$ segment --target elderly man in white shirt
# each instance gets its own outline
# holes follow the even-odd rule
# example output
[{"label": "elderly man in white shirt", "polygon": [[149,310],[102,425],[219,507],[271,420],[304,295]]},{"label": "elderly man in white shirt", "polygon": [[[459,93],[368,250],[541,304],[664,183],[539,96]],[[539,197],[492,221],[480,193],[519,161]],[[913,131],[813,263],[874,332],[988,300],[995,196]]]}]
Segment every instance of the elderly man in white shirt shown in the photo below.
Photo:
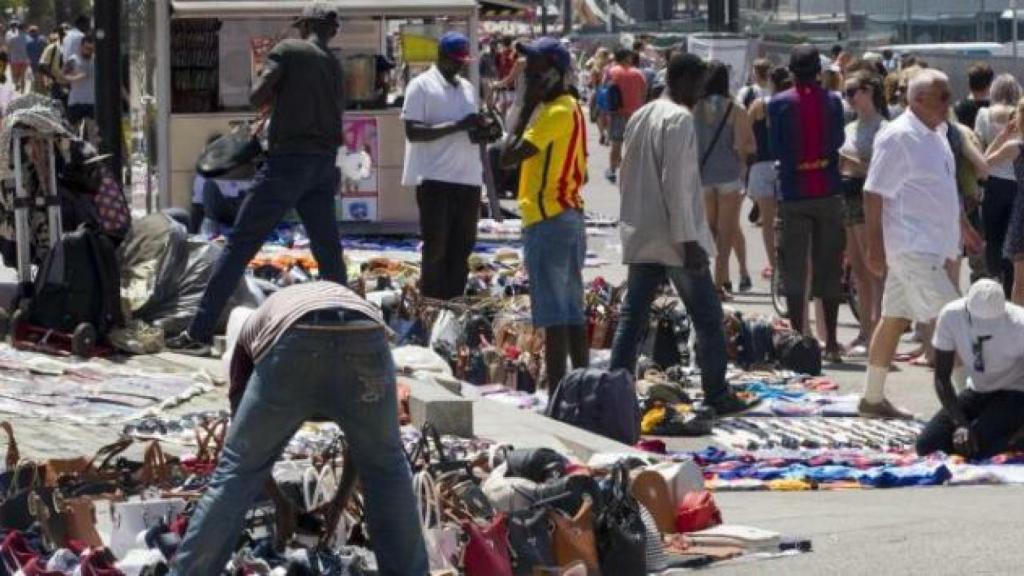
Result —
[{"label": "elderly man in white shirt", "polygon": [[884,395],[885,380],[901,336],[912,320],[931,326],[944,305],[959,296],[945,269],[946,262],[957,258],[961,247],[961,232],[968,234],[971,245],[977,241],[976,234],[964,226],[956,179],[956,163],[946,135],[951,94],[947,75],[927,68],[914,76],[909,83],[908,95],[909,111],[890,123],[876,138],[873,157],[865,186],[866,248],[868,269],[877,276],[885,276],[882,317],[871,340],[865,392],[858,407],[862,416],[908,418],[912,415],[889,402]]},{"label": "elderly man in white shirt", "polygon": [[612,348],[611,367],[635,371],[639,341],[647,322],[652,303],[667,276],[679,293],[691,317],[697,336],[698,354],[706,403],[720,415],[735,413],[749,407],[730,392],[725,380],[727,358],[722,309],[709,268],[709,257],[715,254],[715,245],[705,216],[693,117],[689,109],[694,105],[702,89],[706,65],[695,55],[679,55],[668,63],[666,95],[637,110],[631,118],[625,130],[620,186],[622,196],[620,220],[625,265],[629,265],[627,293]]}]

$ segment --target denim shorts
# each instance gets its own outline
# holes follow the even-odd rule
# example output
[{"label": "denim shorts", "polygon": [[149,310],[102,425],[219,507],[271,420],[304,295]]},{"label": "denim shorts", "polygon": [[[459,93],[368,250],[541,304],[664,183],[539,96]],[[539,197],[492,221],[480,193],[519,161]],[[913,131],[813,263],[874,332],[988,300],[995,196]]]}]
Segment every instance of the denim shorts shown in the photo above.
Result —
[{"label": "denim shorts", "polygon": [[567,210],[556,216],[526,227],[523,231],[525,264],[529,278],[532,322],[535,327],[542,327],[585,324],[582,271],[586,255],[586,233],[583,213],[576,210]]}]

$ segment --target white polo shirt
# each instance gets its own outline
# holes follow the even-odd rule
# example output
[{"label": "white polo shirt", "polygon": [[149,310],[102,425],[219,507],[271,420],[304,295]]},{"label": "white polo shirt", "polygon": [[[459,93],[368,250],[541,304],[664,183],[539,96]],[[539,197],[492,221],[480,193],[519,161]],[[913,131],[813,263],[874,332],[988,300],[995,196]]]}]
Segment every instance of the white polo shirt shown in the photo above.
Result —
[{"label": "white polo shirt", "polygon": [[[433,180],[475,186],[483,186],[483,167],[481,162],[479,146],[471,142],[466,131],[461,131],[430,142],[406,142],[404,169],[402,183],[406,186],[417,186],[424,180]],[[453,85],[446,80],[436,66],[432,67],[412,80],[405,91],[405,100],[401,116],[404,121],[416,121],[432,125],[459,121],[469,114],[478,113],[475,91],[471,83],[460,76],[457,85]]]},{"label": "white polo shirt", "polygon": [[945,123],[933,131],[922,123],[912,111],[908,110],[886,126],[877,136],[864,190],[879,194],[883,199],[882,223],[885,249],[887,257],[908,253],[929,254],[947,258],[956,258],[960,248],[960,206],[956,179],[955,160],[946,135],[948,127]]},{"label": "white polo shirt", "polygon": [[[1003,390],[1024,392],[1024,308],[1006,303],[1007,315],[994,320],[981,320],[970,317],[966,309],[965,300],[961,298],[946,305],[939,314],[933,339],[933,345],[938,350],[955,352],[960,359],[970,379],[968,385],[977,392],[988,393]],[[974,343],[982,341],[981,350],[984,372],[975,369]]]}]

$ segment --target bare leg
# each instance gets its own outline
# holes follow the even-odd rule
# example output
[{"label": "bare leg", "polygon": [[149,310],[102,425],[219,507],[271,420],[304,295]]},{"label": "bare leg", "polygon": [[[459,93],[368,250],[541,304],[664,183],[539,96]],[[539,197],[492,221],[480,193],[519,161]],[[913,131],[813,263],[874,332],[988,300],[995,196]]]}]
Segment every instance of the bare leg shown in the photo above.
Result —
[{"label": "bare leg", "polygon": [[863,225],[847,226],[847,257],[851,265],[858,296],[858,312],[860,320],[860,330],[855,342],[866,344],[877,323],[875,293],[876,278],[867,269],[864,255],[863,240]]},{"label": "bare leg", "polygon": [[718,233],[715,239],[718,253],[716,256],[715,279],[717,285],[721,286],[730,279],[728,266],[730,254],[735,241],[735,236],[739,226],[739,213],[742,196],[737,191],[724,193],[718,191],[717,229]]},{"label": "bare leg", "polygon": [[610,159],[610,167],[612,171],[617,171],[621,164],[621,154],[622,142],[613,141],[611,144]]},{"label": "bare leg", "polygon": [[1014,275],[1012,293],[1011,299],[1014,304],[1020,305],[1024,305],[1024,259],[1014,260],[1013,265]]},{"label": "bare leg", "polygon": [[733,248],[736,254],[740,272],[741,278],[749,277],[748,265],[746,248],[747,248],[745,236],[737,221],[737,227],[734,236]]},{"label": "bare leg", "polygon": [[776,253],[775,234],[775,227],[774,223],[776,216],[777,205],[775,199],[759,199],[757,202],[760,208],[761,228],[765,251],[769,265],[774,269],[775,265],[774,261]]},{"label": "bare leg", "polygon": [[902,335],[911,322],[907,319],[883,317],[878,324],[873,335],[869,349],[869,366],[882,369],[887,371],[894,357]]}]

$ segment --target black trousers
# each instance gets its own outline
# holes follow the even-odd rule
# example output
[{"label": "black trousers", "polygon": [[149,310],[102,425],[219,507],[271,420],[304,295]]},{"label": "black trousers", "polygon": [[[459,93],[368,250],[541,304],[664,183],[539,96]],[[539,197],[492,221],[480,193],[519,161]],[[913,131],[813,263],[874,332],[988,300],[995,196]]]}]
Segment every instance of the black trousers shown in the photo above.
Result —
[{"label": "black trousers", "polygon": [[[980,393],[969,389],[961,393],[958,400],[967,418],[971,421],[970,426],[971,436],[976,439],[979,452],[973,456],[980,458],[987,458],[1005,451],[1014,435],[1024,427],[1024,392],[1008,391],[1003,390],[989,393]],[[926,455],[939,450],[948,454],[954,452],[952,437],[957,425],[943,409],[928,423],[918,439],[916,448],[919,455]]]},{"label": "black trousers", "polygon": [[989,274],[1003,284],[1005,292],[1009,295],[1013,282],[1013,267],[1011,262],[1003,256],[1003,250],[1017,191],[1017,185],[1015,181],[991,176],[986,183],[981,209],[984,237],[986,242],[985,249],[986,266]]},{"label": "black trousers", "polygon": [[425,179],[417,188],[417,199],[420,215],[421,236],[423,240],[422,254],[421,295],[436,299],[448,300],[464,294],[468,272],[468,260],[476,241],[481,199],[481,187]]}]

